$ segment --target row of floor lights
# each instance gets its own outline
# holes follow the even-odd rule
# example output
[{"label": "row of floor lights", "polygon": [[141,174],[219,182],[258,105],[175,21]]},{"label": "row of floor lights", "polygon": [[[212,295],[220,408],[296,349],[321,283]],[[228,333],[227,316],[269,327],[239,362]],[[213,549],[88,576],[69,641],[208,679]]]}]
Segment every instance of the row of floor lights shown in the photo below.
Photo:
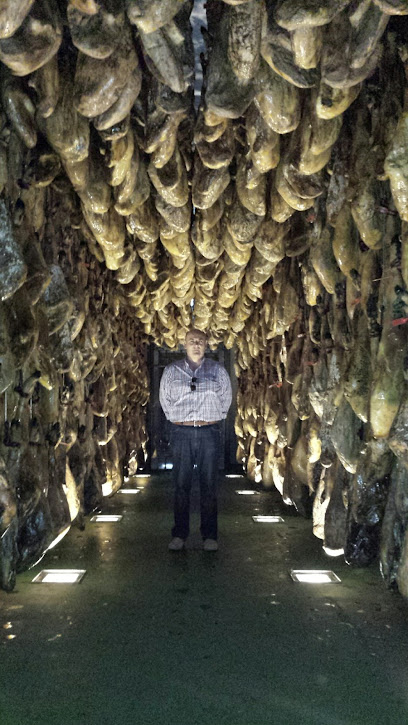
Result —
[{"label": "row of floor lights", "polygon": [[[72,584],[81,582],[86,572],[84,569],[44,569],[35,576],[31,583],[43,583]],[[95,514],[90,519],[90,523],[118,523],[122,521],[123,516],[118,514]],[[117,494],[129,494],[133,495],[141,492],[142,488],[139,487],[135,488],[122,488],[117,491]],[[133,478],[141,478],[148,479],[151,477],[147,474],[138,474]],[[128,482],[130,478],[125,478],[124,481]]]},{"label": "row of floor lights", "polygon": [[[339,577],[331,570],[310,570],[292,569],[290,571],[290,575],[293,581],[300,583],[325,584],[326,583],[340,583],[341,581]],[[252,520],[256,523],[268,523],[279,524],[284,523],[284,519],[279,515],[253,515]],[[255,495],[261,493],[251,489],[238,489],[235,494],[242,495]],[[230,475],[229,478],[242,477],[237,475]],[[343,550],[339,550],[338,554],[343,553]],[[332,554],[330,549],[330,556]]]},{"label": "row of floor lights", "polygon": [[[87,570],[71,569],[47,569],[41,571],[32,581],[36,583],[80,583]],[[314,583],[318,584],[327,583],[336,583],[341,581],[339,577],[331,570],[291,570],[290,575],[294,581],[302,583]],[[123,517],[122,515],[107,514],[96,514],[90,518],[91,523],[117,523],[121,521]],[[257,523],[284,523],[284,519],[278,515],[253,515],[252,520]],[[126,494],[135,494],[140,492],[141,488],[129,488],[125,489],[121,488],[117,493]],[[236,490],[237,495],[255,495],[259,493],[258,491],[247,489]],[[243,476],[239,474],[229,474],[227,478],[242,478]],[[137,474],[136,477],[141,478],[148,479],[150,475],[142,474]]]}]

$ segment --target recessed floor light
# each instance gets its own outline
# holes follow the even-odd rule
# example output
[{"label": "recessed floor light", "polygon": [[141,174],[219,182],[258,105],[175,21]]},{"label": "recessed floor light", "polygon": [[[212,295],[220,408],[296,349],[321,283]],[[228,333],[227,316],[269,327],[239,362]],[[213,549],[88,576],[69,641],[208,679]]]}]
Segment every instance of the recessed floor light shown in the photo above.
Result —
[{"label": "recessed floor light", "polygon": [[322,584],[329,583],[339,583],[341,580],[333,571],[329,570],[291,570],[290,574],[293,580],[297,582],[304,583]]},{"label": "recessed floor light", "polygon": [[150,478],[150,474],[149,474],[137,473],[139,474],[134,474],[136,475],[132,477],[134,478]]},{"label": "recessed floor light", "polygon": [[283,523],[284,519],[280,516],[276,515],[254,515],[256,516],[252,516],[252,518],[254,522],[263,523]]},{"label": "recessed floor light", "polygon": [[92,516],[90,520],[92,522],[118,522],[122,520],[123,516],[121,515],[102,514],[98,514],[93,516]]},{"label": "recessed floor light", "polygon": [[70,584],[79,583],[82,579],[86,572],[86,570],[70,569],[47,569],[42,571],[37,575],[36,575],[32,581],[34,583],[55,583]]},{"label": "recessed floor light", "polygon": [[231,479],[244,478],[244,475],[242,474],[226,474],[226,476],[224,477]]},{"label": "recessed floor light", "polygon": [[136,488],[120,488],[117,493],[122,494],[136,494],[140,493],[140,489]]},{"label": "recessed floor light", "polygon": [[236,490],[236,494],[241,495],[253,495],[258,493],[257,491],[251,490],[247,490],[243,489],[245,490]]}]

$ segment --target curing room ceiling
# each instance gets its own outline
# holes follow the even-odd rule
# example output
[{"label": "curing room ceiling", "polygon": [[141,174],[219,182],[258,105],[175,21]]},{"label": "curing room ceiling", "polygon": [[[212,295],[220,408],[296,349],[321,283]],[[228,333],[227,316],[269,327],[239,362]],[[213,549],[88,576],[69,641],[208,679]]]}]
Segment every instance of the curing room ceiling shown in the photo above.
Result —
[{"label": "curing room ceiling", "polygon": [[[51,188],[67,178],[77,195],[73,222],[97,260],[110,271],[123,304],[131,305],[145,332],[158,344],[176,346],[193,320],[197,327],[209,330],[212,345],[237,343],[245,360],[269,339],[283,334],[303,315],[316,330],[324,309],[345,303],[349,312],[359,304],[374,326],[376,310],[366,304],[372,297],[365,281],[379,260],[378,250],[387,227],[395,226],[394,214],[406,219],[407,191],[401,147],[403,135],[405,49],[401,41],[405,27],[406,2],[396,0],[318,1],[209,0],[206,4],[207,26],[198,37],[203,4],[179,0],[75,0],[67,3],[50,0],[9,1],[0,10],[0,48],[3,117],[2,186],[8,190],[6,141],[12,127],[26,149],[25,185]],[[202,77],[193,71],[203,65],[202,99],[196,98]],[[194,20],[194,45],[190,15]]]}]

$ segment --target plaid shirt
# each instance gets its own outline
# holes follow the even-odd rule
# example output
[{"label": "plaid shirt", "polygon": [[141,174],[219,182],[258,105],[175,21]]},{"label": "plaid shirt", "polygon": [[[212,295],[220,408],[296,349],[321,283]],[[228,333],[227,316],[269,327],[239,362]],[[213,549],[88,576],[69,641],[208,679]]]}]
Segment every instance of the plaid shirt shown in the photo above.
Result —
[{"label": "plaid shirt", "polygon": [[[170,422],[205,421],[217,421],[225,418],[231,403],[232,395],[229,375],[221,364],[205,357],[200,366],[194,372],[190,367],[186,359],[174,362],[164,369],[160,385],[160,402],[166,417]],[[191,379],[196,377],[195,390],[191,390]]]}]

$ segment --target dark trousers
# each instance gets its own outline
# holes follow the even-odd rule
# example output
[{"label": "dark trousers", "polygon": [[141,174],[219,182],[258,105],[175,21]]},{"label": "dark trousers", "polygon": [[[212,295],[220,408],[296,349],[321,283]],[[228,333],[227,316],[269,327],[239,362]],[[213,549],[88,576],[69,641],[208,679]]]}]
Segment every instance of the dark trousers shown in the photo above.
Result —
[{"label": "dark trousers", "polygon": [[172,530],[172,537],[181,537],[184,541],[189,535],[189,522],[190,494],[193,476],[193,469],[196,464],[200,490],[201,534],[204,539],[210,538],[217,540],[217,493],[220,432],[218,424],[199,427],[179,426],[171,423],[171,434],[170,439],[173,457],[173,479],[175,487],[174,498],[174,526]]}]

